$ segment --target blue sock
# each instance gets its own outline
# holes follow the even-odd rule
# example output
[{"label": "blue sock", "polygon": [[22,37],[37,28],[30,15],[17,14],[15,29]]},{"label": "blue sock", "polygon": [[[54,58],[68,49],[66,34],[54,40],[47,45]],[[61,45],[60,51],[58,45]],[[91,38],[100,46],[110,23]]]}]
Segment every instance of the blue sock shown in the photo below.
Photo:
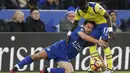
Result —
[{"label": "blue sock", "polygon": [[33,61],[31,57],[32,56],[26,56],[23,60],[18,63],[18,65],[20,68],[24,66],[24,65],[31,64]]},{"label": "blue sock", "polygon": [[63,68],[51,68],[51,72],[49,73],[65,73],[65,69]]}]

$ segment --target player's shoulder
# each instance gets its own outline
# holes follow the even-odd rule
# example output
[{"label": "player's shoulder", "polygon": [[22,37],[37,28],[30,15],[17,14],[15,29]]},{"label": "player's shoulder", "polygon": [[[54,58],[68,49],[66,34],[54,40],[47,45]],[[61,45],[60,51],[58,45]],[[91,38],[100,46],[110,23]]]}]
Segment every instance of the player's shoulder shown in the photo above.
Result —
[{"label": "player's shoulder", "polygon": [[91,7],[95,7],[96,3],[97,2],[88,2],[88,5]]},{"label": "player's shoulder", "polygon": [[79,16],[82,11],[78,6],[75,11]]},{"label": "player's shoulder", "polygon": [[78,6],[75,11],[81,10]]},{"label": "player's shoulder", "polygon": [[91,7],[99,6],[99,3],[95,2],[88,2],[88,5]]},{"label": "player's shoulder", "polygon": [[77,32],[84,32],[83,26],[79,25],[77,28]]},{"label": "player's shoulder", "polygon": [[77,31],[81,29],[81,26],[79,24],[75,29],[75,31]]}]

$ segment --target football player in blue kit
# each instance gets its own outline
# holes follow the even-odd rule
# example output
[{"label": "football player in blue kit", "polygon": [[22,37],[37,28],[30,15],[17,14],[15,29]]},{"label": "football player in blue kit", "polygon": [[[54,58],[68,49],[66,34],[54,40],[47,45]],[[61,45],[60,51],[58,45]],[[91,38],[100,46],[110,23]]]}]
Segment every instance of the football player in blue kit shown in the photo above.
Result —
[{"label": "football player in blue kit", "polygon": [[108,43],[102,40],[98,40],[93,38],[94,37],[89,36],[89,35],[94,27],[95,27],[95,23],[91,21],[85,21],[83,27],[78,26],[72,33],[70,37],[70,39],[68,43],[66,43],[66,39],[65,39],[58,41],[51,45],[45,48],[41,51],[33,55],[29,55],[27,56],[21,61],[13,67],[14,68],[10,70],[10,73],[17,73],[15,72],[19,70],[18,69],[23,67],[25,65],[30,64],[35,61],[38,60],[44,59],[49,60],[54,59],[54,60],[57,64],[60,67],[58,68],[49,68],[45,67],[45,70],[44,68],[43,73],[73,73],[74,71],[72,65],[69,61],[70,59],[75,58],[78,53],[82,51],[86,46],[87,48],[87,42],[91,42],[92,43],[97,44],[102,47],[107,47],[108,45]]}]

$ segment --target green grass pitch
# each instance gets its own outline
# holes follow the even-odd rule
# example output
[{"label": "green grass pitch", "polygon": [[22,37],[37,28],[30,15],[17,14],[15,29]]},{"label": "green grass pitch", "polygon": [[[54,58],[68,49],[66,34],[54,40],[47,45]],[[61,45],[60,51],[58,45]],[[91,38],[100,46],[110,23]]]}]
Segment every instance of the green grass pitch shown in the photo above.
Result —
[{"label": "green grass pitch", "polygon": [[[113,73],[130,73],[130,71],[116,71]],[[16,72],[19,73],[40,73],[38,72]],[[77,73],[89,73],[87,72],[74,72]],[[8,72],[0,72],[1,73],[10,73]]]}]

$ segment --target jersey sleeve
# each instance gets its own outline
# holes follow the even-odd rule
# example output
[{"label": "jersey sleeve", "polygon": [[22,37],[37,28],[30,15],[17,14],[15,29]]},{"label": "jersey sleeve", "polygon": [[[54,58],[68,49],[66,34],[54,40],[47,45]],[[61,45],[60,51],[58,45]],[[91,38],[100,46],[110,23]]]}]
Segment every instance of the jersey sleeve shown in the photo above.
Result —
[{"label": "jersey sleeve", "polygon": [[81,29],[77,30],[77,33],[82,32],[84,32],[83,28],[79,28]]},{"label": "jersey sleeve", "polygon": [[78,9],[76,9],[75,12],[76,16],[75,14],[75,20],[80,20],[81,18],[81,17],[78,12]]},{"label": "jersey sleeve", "polygon": [[103,15],[107,12],[106,11],[100,4],[96,3],[95,7],[95,11],[100,14]]}]

